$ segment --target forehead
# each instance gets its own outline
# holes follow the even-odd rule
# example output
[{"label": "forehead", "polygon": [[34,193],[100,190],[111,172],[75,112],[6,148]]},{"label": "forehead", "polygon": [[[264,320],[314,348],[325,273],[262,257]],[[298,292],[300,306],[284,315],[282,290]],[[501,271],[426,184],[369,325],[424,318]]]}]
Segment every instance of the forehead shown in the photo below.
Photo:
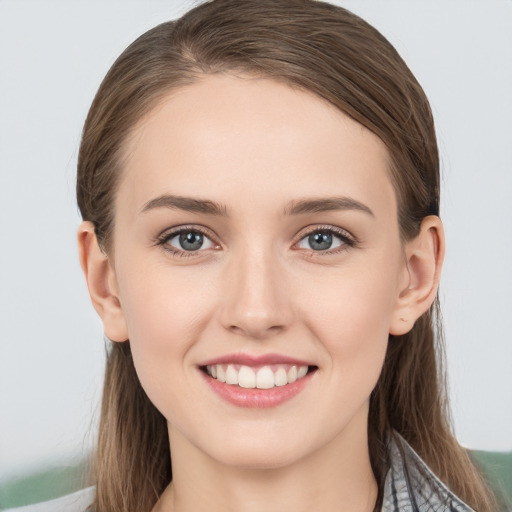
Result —
[{"label": "forehead", "polygon": [[135,128],[126,146],[126,157],[119,192],[122,199],[139,206],[163,193],[209,197],[212,193],[234,208],[249,200],[282,201],[305,195],[331,196],[337,194],[356,196],[378,196],[384,194],[394,205],[394,193],[388,173],[388,155],[385,146],[377,136],[318,96],[269,79],[220,74],[205,76],[195,83],[169,93]]}]

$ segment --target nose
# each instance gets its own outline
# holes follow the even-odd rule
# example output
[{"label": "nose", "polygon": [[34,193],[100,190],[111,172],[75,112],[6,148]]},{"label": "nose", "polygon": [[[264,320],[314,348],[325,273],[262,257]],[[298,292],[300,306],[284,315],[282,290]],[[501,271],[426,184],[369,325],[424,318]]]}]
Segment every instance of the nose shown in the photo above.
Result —
[{"label": "nose", "polygon": [[253,339],[264,339],[287,329],[292,320],[293,314],[290,292],[287,285],[283,266],[284,262],[279,261],[268,252],[248,250],[234,258],[225,269],[222,306],[220,313],[220,320],[224,328],[236,334]]}]

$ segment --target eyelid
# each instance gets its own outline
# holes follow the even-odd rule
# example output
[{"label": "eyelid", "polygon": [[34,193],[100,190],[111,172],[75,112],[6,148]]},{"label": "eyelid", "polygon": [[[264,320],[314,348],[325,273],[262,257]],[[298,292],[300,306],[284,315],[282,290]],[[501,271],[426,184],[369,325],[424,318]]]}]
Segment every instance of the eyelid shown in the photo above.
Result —
[{"label": "eyelid", "polygon": [[356,239],[348,230],[335,226],[328,224],[312,224],[314,225],[309,225],[303,228],[297,233],[296,238],[301,239],[310,234],[319,231],[323,231],[332,232],[338,235],[354,241],[355,243]]},{"label": "eyelid", "polygon": [[333,249],[329,249],[321,251],[308,250],[309,253],[315,256],[319,256],[339,253],[344,251],[348,248],[357,246],[359,242],[354,235],[342,228],[331,225],[316,225],[312,226],[308,226],[300,231],[296,236],[297,241],[293,245],[297,246],[303,239],[312,234],[318,232],[330,233],[342,240],[343,244],[341,247],[337,247]]},{"label": "eyelid", "polygon": [[166,251],[170,253],[174,256],[183,257],[197,256],[202,253],[206,252],[213,248],[201,249],[194,251],[185,251],[170,245],[167,242],[177,236],[184,232],[195,232],[199,233],[210,240],[214,246],[214,250],[220,247],[220,245],[211,231],[201,226],[195,225],[183,225],[170,228],[165,230],[155,237],[154,241],[155,245],[159,245]]}]

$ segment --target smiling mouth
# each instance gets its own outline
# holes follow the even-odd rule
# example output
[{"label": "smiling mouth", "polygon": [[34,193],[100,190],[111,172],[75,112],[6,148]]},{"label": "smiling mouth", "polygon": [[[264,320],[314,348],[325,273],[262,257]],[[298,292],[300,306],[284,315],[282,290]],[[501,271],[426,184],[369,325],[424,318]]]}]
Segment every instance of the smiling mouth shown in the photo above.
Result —
[{"label": "smiling mouth", "polygon": [[303,378],[308,374],[316,370],[316,366],[284,364],[274,364],[257,367],[253,367],[237,364],[214,364],[201,367],[202,371],[219,382],[247,389],[262,389],[262,390],[285,386],[293,383]]}]

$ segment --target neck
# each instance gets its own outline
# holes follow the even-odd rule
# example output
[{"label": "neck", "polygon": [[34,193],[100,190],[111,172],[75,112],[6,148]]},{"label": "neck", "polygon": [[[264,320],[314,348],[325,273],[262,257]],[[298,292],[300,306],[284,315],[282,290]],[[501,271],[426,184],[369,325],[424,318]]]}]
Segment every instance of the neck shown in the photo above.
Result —
[{"label": "neck", "polygon": [[171,427],[169,429],[171,445],[173,472],[173,481],[168,487],[152,512],[258,512],[262,510],[269,512],[280,512],[284,509],[299,512],[318,510],[325,512],[373,512],[377,495],[377,485],[371,469],[366,428],[355,428],[349,425],[339,436],[309,455],[282,467],[261,469],[233,467],[221,463],[209,457],[190,443],[182,434]]}]

